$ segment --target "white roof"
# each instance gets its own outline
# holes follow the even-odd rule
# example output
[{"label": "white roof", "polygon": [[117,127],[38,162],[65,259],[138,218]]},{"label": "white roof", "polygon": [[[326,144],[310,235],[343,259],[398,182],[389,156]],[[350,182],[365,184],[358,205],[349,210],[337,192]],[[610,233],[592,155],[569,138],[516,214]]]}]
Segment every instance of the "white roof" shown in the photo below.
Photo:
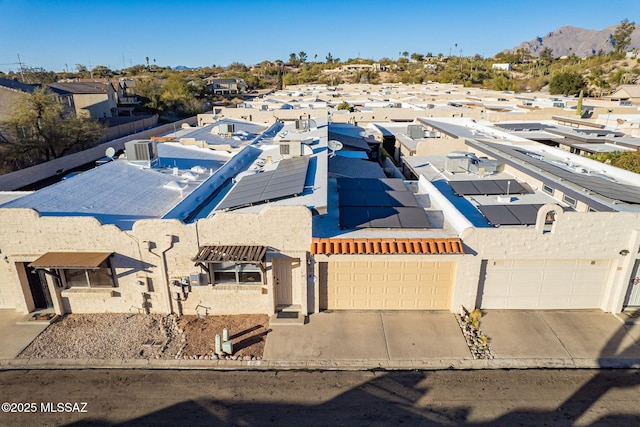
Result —
[{"label": "white roof", "polygon": [[162,168],[148,168],[133,164],[124,159],[118,159],[0,206],[2,208],[29,208],[34,209],[44,216],[91,216],[106,224],[114,224],[123,229],[131,229],[134,222],[141,219],[162,218],[183,201],[196,189],[211,178],[232,156],[210,150],[184,146],[174,143],[158,143],[158,151]]}]

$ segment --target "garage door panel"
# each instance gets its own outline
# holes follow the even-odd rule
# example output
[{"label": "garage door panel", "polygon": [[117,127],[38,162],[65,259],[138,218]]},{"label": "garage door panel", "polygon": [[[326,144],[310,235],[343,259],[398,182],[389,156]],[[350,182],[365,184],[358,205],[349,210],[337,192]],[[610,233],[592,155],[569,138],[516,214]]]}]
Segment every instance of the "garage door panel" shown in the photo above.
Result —
[{"label": "garage door panel", "polygon": [[542,275],[542,280],[547,281],[551,281],[556,282],[564,280],[571,281],[575,280],[575,270],[550,270],[548,271],[544,271]]},{"label": "garage door panel", "polygon": [[573,284],[559,284],[555,283],[553,284],[545,284],[541,286],[540,291],[540,295],[559,296],[565,296],[570,295],[575,293]]},{"label": "garage door panel", "polygon": [[497,261],[487,261],[487,266],[483,289],[481,307],[491,309],[576,309],[599,308],[602,297],[611,269],[611,260],[499,260]]},{"label": "garage door panel", "polygon": [[334,261],[327,264],[327,309],[431,309],[448,310],[450,305],[453,272],[453,263],[419,262],[348,262]]}]

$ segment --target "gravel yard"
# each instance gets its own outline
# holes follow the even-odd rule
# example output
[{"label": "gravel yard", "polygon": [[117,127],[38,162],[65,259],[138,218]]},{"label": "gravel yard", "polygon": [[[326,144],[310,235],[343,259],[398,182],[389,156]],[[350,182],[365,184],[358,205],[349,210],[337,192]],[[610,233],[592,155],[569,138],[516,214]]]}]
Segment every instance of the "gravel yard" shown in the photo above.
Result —
[{"label": "gravel yard", "polygon": [[[83,358],[106,359],[203,359],[228,358],[249,360],[262,358],[268,327],[268,315],[239,315],[196,317],[153,314],[148,315],[136,314],[70,314],[46,328],[18,357],[22,358],[68,358],[79,359]],[[215,356],[215,334],[223,334],[223,328],[228,328],[233,347],[233,355]]]}]

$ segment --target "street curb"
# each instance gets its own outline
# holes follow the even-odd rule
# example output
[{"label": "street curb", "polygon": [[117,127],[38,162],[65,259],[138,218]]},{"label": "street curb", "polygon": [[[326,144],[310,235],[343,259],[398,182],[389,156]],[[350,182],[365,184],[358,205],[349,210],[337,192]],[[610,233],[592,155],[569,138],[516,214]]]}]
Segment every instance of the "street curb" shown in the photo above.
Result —
[{"label": "street curb", "polygon": [[224,360],[148,359],[0,359],[0,371],[13,370],[48,370],[117,369],[160,370],[218,370],[222,371],[241,370],[350,370],[383,370],[387,371],[402,370],[481,370],[520,369],[640,369],[640,358],[602,358],[598,359],[544,358],[506,358],[504,359],[434,359],[412,360],[325,360],[270,361],[266,360],[246,361]]}]

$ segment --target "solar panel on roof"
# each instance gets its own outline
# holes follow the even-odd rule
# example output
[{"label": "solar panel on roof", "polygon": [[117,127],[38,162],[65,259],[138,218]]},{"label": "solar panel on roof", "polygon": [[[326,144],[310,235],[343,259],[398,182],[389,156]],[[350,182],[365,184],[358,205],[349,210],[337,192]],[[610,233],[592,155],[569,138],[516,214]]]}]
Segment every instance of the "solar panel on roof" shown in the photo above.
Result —
[{"label": "solar panel on roof", "polygon": [[587,173],[574,172],[552,164],[539,158],[534,157],[520,150],[506,146],[485,142],[487,146],[516,158],[564,180],[578,185],[593,192],[613,200],[636,204],[640,204],[640,187],[619,183],[598,175],[584,171]]},{"label": "solar panel on roof", "polygon": [[396,208],[388,207],[368,207],[367,211],[369,219],[369,228],[401,228],[401,224],[398,216],[398,212]]},{"label": "solar panel on roof", "polygon": [[532,191],[514,179],[510,179],[506,180],[479,180],[457,181],[450,181],[449,183],[454,192],[459,196],[470,195],[495,195],[518,194],[527,194],[532,193]]},{"label": "solar panel on roof", "polygon": [[478,206],[478,208],[491,224],[496,226],[503,225],[534,225],[536,222],[538,209],[543,205],[537,204],[535,205],[486,205]]},{"label": "solar panel on roof", "polygon": [[281,160],[276,169],[271,171],[262,172],[242,177],[232,188],[216,209],[228,209],[260,203],[300,194],[303,192],[309,161],[308,157],[303,156]]},{"label": "solar panel on roof", "polygon": [[431,225],[424,209],[420,207],[413,193],[407,190],[402,179],[360,179],[340,178],[337,180],[338,186],[340,211],[339,220],[341,228],[429,228]]},{"label": "solar panel on roof", "polygon": [[390,199],[392,206],[415,207],[419,207],[418,201],[417,201],[415,196],[411,192],[403,191],[390,191],[386,192]]}]

